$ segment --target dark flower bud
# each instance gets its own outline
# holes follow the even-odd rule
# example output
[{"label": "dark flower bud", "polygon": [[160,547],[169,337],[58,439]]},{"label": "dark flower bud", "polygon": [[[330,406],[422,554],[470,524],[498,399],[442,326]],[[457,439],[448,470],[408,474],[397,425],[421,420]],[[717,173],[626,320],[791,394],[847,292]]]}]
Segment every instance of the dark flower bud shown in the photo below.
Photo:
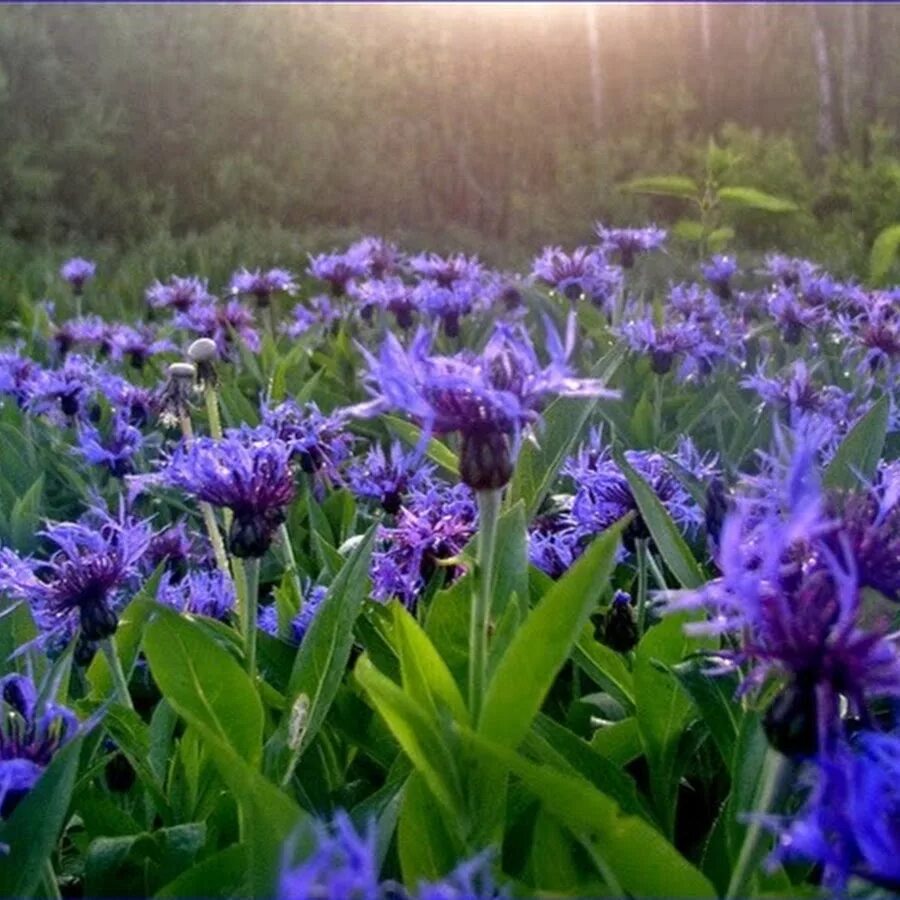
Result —
[{"label": "dark flower bud", "polygon": [[807,757],[815,754],[818,746],[817,707],[814,683],[807,679],[796,679],[788,685],[775,699],[766,711],[763,721],[764,730],[771,746],[788,757]]},{"label": "dark flower bud", "polygon": [[398,491],[388,491],[382,496],[381,503],[382,507],[387,514],[395,515],[399,512],[402,506],[402,494]]},{"label": "dark flower bud", "polygon": [[414,318],[412,309],[408,307],[400,307],[395,312],[395,317],[398,327],[405,330],[410,329],[414,324]]},{"label": "dark flower bud", "polygon": [[501,299],[506,309],[512,311],[519,307],[522,303],[522,297],[521,293],[515,286],[509,285],[502,290]]},{"label": "dark flower bud", "polygon": [[118,623],[117,616],[109,607],[105,600],[89,600],[80,605],[80,620],[83,637],[88,641],[97,642],[106,639],[116,633]]},{"label": "dark flower bud", "polygon": [[74,657],[76,664],[84,668],[86,668],[92,661],[97,649],[96,641],[88,640],[82,633],[78,638],[75,646]]},{"label": "dark flower bud", "polygon": [[67,393],[60,397],[60,406],[62,413],[68,417],[73,417],[77,415],[79,408],[78,398],[77,393]]},{"label": "dark flower bud", "polygon": [[272,542],[275,531],[284,520],[283,514],[279,511],[274,511],[268,515],[257,515],[245,517],[234,517],[229,534],[228,543],[230,552],[240,558],[258,558],[264,556]]},{"label": "dark flower bud", "polygon": [[640,636],[631,603],[632,599],[628,593],[623,591],[617,591],[603,619],[598,637],[601,641],[612,649],[620,653],[627,653],[637,645]]},{"label": "dark flower bud", "polygon": [[671,351],[657,348],[652,351],[650,356],[651,362],[651,368],[654,373],[659,375],[663,375],[669,372],[672,366],[674,359],[674,355]]},{"label": "dark flower bud", "polygon": [[708,485],[705,498],[705,523],[707,538],[711,548],[718,548],[721,531],[729,506],[728,496],[724,481],[719,477],[715,475]]},{"label": "dark flower bud", "polygon": [[467,433],[463,435],[460,458],[460,475],[462,482],[475,490],[492,490],[504,487],[510,480],[513,470],[509,436],[500,431],[491,429],[481,433]]},{"label": "dark flower bud", "polygon": [[789,322],[784,329],[783,334],[783,339],[786,344],[792,345],[796,345],[800,343],[802,337],[803,329],[802,325],[798,322]]},{"label": "dark flower bud", "polygon": [[581,296],[583,292],[581,284],[577,282],[572,282],[567,284],[563,291],[564,296],[569,300],[572,301],[578,300]]},{"label": "dark flower bud", "polygon": [[445,315],[442,320],[444,332],[448,338],[457,338],[460,333],[460,321],[458,313],[450,313]]},{"label": "dark flower bud", "polygon": [[134,785],[136,778],[136,773],[128,759],[120,752],[116,752],[109,758],[104,771],[106,783],[110,791],[120,793],[126,793]]},{"label": "dark flower bud", "polygon": [[146,353],[136,350],[132,350],[129,354],[130,365],[139,371],[143,369],[146,363],[147,357]]}]

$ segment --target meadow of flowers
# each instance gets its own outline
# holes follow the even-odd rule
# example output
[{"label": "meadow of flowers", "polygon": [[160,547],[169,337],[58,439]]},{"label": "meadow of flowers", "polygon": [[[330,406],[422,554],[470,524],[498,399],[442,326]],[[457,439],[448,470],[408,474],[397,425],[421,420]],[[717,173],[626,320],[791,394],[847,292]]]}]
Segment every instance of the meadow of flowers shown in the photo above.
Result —
[{"label": "meadow of flowers", "polygon": [[240,269],[223,285],[184,271],[131,287],[141,315],[119,322],[103,269],[87,259],[61,260],[53,300],[29,298],[0,353],[0,895],[438,899],[531,896],[698,897],[896,896],[900,889],[900,652],[897,636],[900,583],[900,292],[840,282],[812,262],[775,255],[752,261],[717,255],[696,266],[669,254],[664,230],[598,228],[587,246],[543,249],[527,273],[494,272],[472,256],[412,255],[376,237],[278,269]]}]

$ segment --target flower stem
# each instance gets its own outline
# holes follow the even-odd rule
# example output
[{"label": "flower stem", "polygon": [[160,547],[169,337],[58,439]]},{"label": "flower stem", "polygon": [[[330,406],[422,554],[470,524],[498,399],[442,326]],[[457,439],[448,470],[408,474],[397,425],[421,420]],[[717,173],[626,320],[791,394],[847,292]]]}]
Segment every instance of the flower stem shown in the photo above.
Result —
[{"label": "flower stem", "polygon": [[244,631],[245,660],[248,673],[254,678],[256,669],[256,657],[259,583],[260,558],[250,558],[246,560],[245,572],[246,578],[245,582]]},{"label": "flower stem", "polygon": [[760,861],[760,844],[764,835],[761,817],[769,813],[778,802],[785,787],[789,781],[792,769],[790,759],[769,748],[765,759],[762,785],[758,794],[759,799],[753,817],[748,826],[740,852],[724,900],[731,900],[748,895],[748,886]]},{"label": "flower stem", "polygon": [[657,374],[654,379],[654,402],[653,406],[654,418],[654,442],[658,447],[662,440],[662,416],[663,394],[662,386],[663,376]]},{"label": "flower stem", "polygon": [[488,658],[488,634],[492,601],[492,593],[494,577],[494,557],[502,489],[478,491],[479,521],[477,559],[477,578],[470,619],[469,659],[469,704],[473,719],[477,721],[485,688]]},{"label": "flower stem", "polygon": [[115,646],[114,637],[110,636],[100,642],[101,647],[108,664],[115,690],[120,702],[128,708],[134,709],[127,683]]},{"label": "flower stem", "polygon": [[284,558],[288,573],[290,575],[297,597],[297,602],[302,604],[303,598],[302,587],[299,576],[299,570],[297,564],[289,531],[286,523],[282,523],[279,529]]},{"label": "flower stem", "polygon": [[217,394],[214,385],[206,384],[203,390],[209,423],[210,435],[217,440],[221,440],[223,436],[223,431],[222,427]]},{"label": "flower stem", "polygon": [[638,581],[636,604],[637,602],[637,626],[639,635],[643,634],[645,629],[648,586],[648,554],[647,539],[643,538],[636,541],[636,562]]},{"label": "flower stem", "polygon": [[52,862],[49,857],[44,864],[43,880],[45,895],[50,900],[60,900],[61,896],[57,879]]}]

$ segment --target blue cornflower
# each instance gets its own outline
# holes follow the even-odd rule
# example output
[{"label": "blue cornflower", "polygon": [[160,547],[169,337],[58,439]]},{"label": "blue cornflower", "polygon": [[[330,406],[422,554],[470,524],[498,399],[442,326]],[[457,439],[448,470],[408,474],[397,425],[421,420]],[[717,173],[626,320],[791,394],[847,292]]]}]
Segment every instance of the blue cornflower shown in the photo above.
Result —
[{"label": "blue cornflower", "polygon": [[16,350],[0,351],[0,394],[12,397],[20,407],[24,405],[31,394],[31,386],[40,371],[39,365],[28,357],[22,355]]},{"label": "blue cornflower", "polygon": [[344,253],[329,253],[309,257],[310,261],[307,272],[315,278],[327,282],[334,297],[346,294],[350,285],[355,279],[367,276],[370,260],[370,247],[357,244],[352,246]]},{"label": "blue cornflower", "polygon": [[411,299],[414,308],[428,312],[432,316],[438,319],[446,335],[452,338],[459,337],[461,319],[473,311],[482,294],[482,287],[479,281],[467,278],[460,278],[445,286],[436,280],[427,279],[422,281],[412,290]]},{"label": "blue cornflower", "polygon": [[338,479],[338,468],[350,455],[352,437],[346,432],[344,419],[338,414],[323,414],[314,402],[300,406],[292,400],[287,400],[273,408],[263,408],[262,413],[263,424],[271,429],[278,438],[288,444],[292,454],[298,461],[302,470],[308,474],[321,473],[331,480]]},{"label": "blue cornflower", "polygon": [[382,279],[369,279],[354,283],[348,289],[348,293],[358,304],[361,317],[365,320],[370,320],[375,309],[388,310],[394,317],[399,328],[407,329],[413,326],[418,306],[418,297],[413,295],[413,288],[406,284],[400,277],[393,276]]},{"label": "blue cornflower", "polygon": [[171,571],[166,571],[161,578],[157,594],[158,601],[182,613],[204,616],[222,621],[226,620],[235,607],[236,597],[232,579],[218,569],[191,571],[183,578],[175,579]]},{"label": "blue cornflower", "polygon": [[74,348],[78,346],[85,349],[95,349],[101,352],[108,352],[110,345],[109,326],[99,316],[87,316],[66,321],[56,328],[51,338],[55,350],[58,357],[62,358]]},{"label": "blue cornflower", "polygon": [[738,270],[737,264],[733,257],[718,255],[713,257],[707,262],[701,265],[701,271],[704,277],[722,300],[730,299],[732,295],[731,281]]},{"label": "blue cornflower", "polygon": [[799,284],[802,278],[807,278],[814,275],[819,270],[819,266],[807,260],[792,258],[779,254],[768,254],[765,259],[764,273],[768,275],[785,287],[793,287]]},{"label": "blue cornflower", "polygon": [[772,743],[783,752],[804,755],[827,751],[842,729],[842,702],[846,702],[852,715],[867,716],[867,702],[874,697],[900,695],[900,656],[883,623],[863,621],[859,569],[846,535],[835,534],[835,525],[827,518],[825,503],[813,464],[813,445],[800,441],[777,494],[736,499],[723,524],[717,561],[722,577],[673,603],[678,608],[707,608],[710,620],[688,626],[693,632],[740,635],[740,648],[720,653],[729,668],[745,663],[749,668],[742,689],[746,692],[776,677],[785,680],[785,687],[767,710],[765,724]]},{"label": "blue cornflower", "polygon": [[69,283],[76,295],[82,294],[85,283],[94,277],[96,270],[96,263],[79,257],[75,257],[68,260],[60,267],[60,276]]},{"label": "blue cornflower", "polygon": [[364,457],[348,466],[344,478],[351,492],[358,498],[378,502],[387,513],[395,514],[399,511],[408,492],[425,488],[432,478],[434,467],[423,463],[420,454],[414,451],[406,451],[395,441],[386,452],[380,445],[373,446]]},{"label": "blue cornflower", "polygon": [[48,416],[61,424],[67,424],[73,420],[85,417],[97,383],[98,369],[94,362],[80,355],[69,355],[59,369],[42,369],[35,376],[30,385],[30,394],[25,402],[25,408],[31,413]]},{"label": "blue cornflower", "polygon": [[413,607],[438,569],[445,573],[444,583],[451,580],[460,572],[458,566],[447,563],[455,559],[473,536],[477,527],[477,505],[472,491],[464,485],[449,486],[436,481],[424,489],[411,491],[407,502],[399,512],[396,523],[392,526],[383,525],[379,529],[371,567],[374,599],[384,603],[396,597],[409,607]]},{"label": "blue cornflower", "polygon": [[140,427],[159,411],[160,396],[153,390],[135,385],[120,376],[99,369],[95,374],[96,387],[106,398],[116,412],[120,413],[133,425]]},{"label": "blue cornflower", "polygon": [[226,303],[208,302],[195,304],[187,311],[176,315],[174,321],[175,326],[215,341],[220,356],[227,359],[233,357],[232,349],[235,339],[239,340],[246,348],[257,353],[260,347],[260,337],[254,326],[254,318],[252,310],[235,298]]},{"label": "blue cornflower", "polygon": [[[311,625],[327,594],[327,587],[319,585],[311,585],[305,589],[300,609],[290,622],[290,630],[289,639],[292,644],[299,645]],[[259,623],[259,629],[273,636],[279,636],[279,627],[277,609],[273,603],[260,610]]]},{"label": "blue cornflower", "polygon": [[117,413],[112,417],[107,434],[103,435],[97,427],[89,423],[83,423],[79,429],[77,450],[91,465],[104,465],[114,477],[122,477],[132,473],[134,469],[133,460],[143,447],[143,437],[138,428],[131,424],[125,414]]},{"label": "blue cornflower", "polygon": [[296,294],[297,286],[292,273],[284,269],[274,268],[262,273],[259,269],[250,272],[245,267],[233,274],[229,286],[230,293],[237,295],[241,294],[254,297],[259,307],[270,305],[272,294],[283,293],[290,295]]},{"label": "blue cornflower", "polygon": [[77,718],[68,708],[47,702],[39,703],[38,691],[31,679],[20,674],[10,674],[0,678],[0,819],[8,819],[17,805],[34,786],[58,750],[74,737],[80,727]]},{"label": "blue cornflower", "polygon": [[900,735],[862,731],[852,742],[841,744],[817,758],[807,780],[811,785],[803,808],[793,817],[769,817],[766,824],[778,833],[778,843],[771,859],[772,864],[798,860],[823,866],[822,884],[834,895],[842,895],[851,876],[859,877],[890,892],[900,892]]},{"label": "blue cornflower", "polygon": [[885,372],[889,379],[893,379],[900,368],[900,316],[897,312],[896,300],[885,294],[875,296],[865,311],[852,316],[838,316],[836,323],[839,334],[847,341],[843,357],[847,363],[855,362],[857,374],[865,377],[880,371]]},{"label": "blue cornflower", "polygon": [[475,256],[470,257],[460,254],[442,257],[434,253],[423,253],[409,259],[408,264],[411,271],[421,279],[433,281],[442,287],[449,288],[459,281],[479,281],[484,273],[481,263]]},{"label": "blue cornflower", "polygon": [[805,331],[815,328],[822,323],[822,313],[818,308],[805,306],[791,288],[780,287],[770,294],[767,301],[768,312],[780,328],[783,339],[787,344],[795,345],[800,343]]},{"label": "blue cornflower", "polygon": [[181,277],[173,274],[165,285],[158,280],[147,290],[145,296],[151,308],[169,309],[179,313],[187,313],[195,306],[205,306],[215,302],[215,297],[209,292],[207,280],[192,276]]},{"label": "blue cornflower", "polygon": [[530,563],[552,578],[557,579],[566,572],[581,554],[584,544],[584,540],[571,516],[561,515],[552,518],[549,523],[538,522],[534,528],[529,532],[528,551]]},{"label": "blue cornflower", "polygon": [[29,602],[35,619],[45,632],[70,634],[79,624],[85,640],[97,641],[113,635],[117,626],[117,611],[124,591],[138,577],[140,560],[150,540],[151,530],[147,522],[130,517],[121,510],[117,518],[98,508],[93,508],[80,522],[53,523],[39,533],[57,548],[47,560],[21,559],[8,550],[0,561],[0,583],[14,598]]},{"label": "blue cornflower", "polygon": [[341,310],[333,304],[330,298],[324,295],[318,295],[309,299],[308,303],[300,303],[294,306],[291,312],[291,321],[282,324],[279,329],[291,338],[296,339],[310,331],[315,326],[328,326],[337,321],[343,316]]},{"label": "blue cornflower", "polygon": [[234,515],[228,539],[229,548],[237,557],[262,557],[270,545],[275,531],[284,520],[284,509],[294,498],[296,491],[291,461],[291,446],[266,428],[252,429],[246,426],[239,430],[230,428],[221,440],[200,438],[179,445],[162,474],[162,482],[210,504],[230,509]]},{"label": "blue cornflower", "polygon": [[372,278],[379,279],[399,273],[404,266],[405,256],[394,244],[377,237],[369,236],[361,239],[350,246],[347,252],[355,259],[359,259],[364,266],[366,275]]},{"label": "blue cornflower", "polygon": [[572,378],[567,362],[574,343],[574,317],[570,317],[565,346],[548,321],[546,341],[552,362],[542,368],[525,328],[499,323],[481,354],[462,353],[452,357],[429,355],[431,336],[420,330],[408,352],[393,335],[388,335],[377,359],[363,349],[368,365],[367,383],[375,398],[348,411],[355,415],[368,416],[395,409],[408,413],[423,428],[423,441],[432,434],[460,433],[462,440],[460,463],[462,481],[477,490],[499,488],[506,484],[511,476],[514,452],[523,429],[539,420],[539,410],[548,397],[554,394],[589,396],[618,396],[604,388],[599,381]]},{"label": "blue cornflower", "polygon": [[493,876],[492,865],[494,855],[489,849],[463,862],[438,882],[419,883],[413,900],[490,900],[506,898],[508,894],[497,886]]},{"label": "blue cornflower", "polygon": [[145,325],[134,327],[122,324],[110,327],[109,337],[111,358],[116,361],[127,361],[136,369],[142,369],[150,358],[159,354],[174,351],[176,347],[170,340],[158,337],[153,329]]},{"label": "blue cornflower", "polygon": [[548,247],[532,262],[532,275],[572,301],[585,297],[598,307],[608,310],[622,286],[622,269],[609,265],[604,255],[595,248],[578,247],[570,255],[558,247]]},{"label": "blue cornflower", "polygon": [[666,240],[667,232],[655,226],[651,226],[639,229],[618,229],[605,227],[600,223],[596,223],[596,233],[600,239],[601,246],[605,252],[617,253],[622,267],[626,269],[633,267],[636,254],[650,251],[661,247]]},{"label": "blue cornflower", "polygon": [[167,527],[152,535],[142,561],[142,569],[146,575],[152,574],[160,564],[165,564],[165,572],[169,574],[171,583],[176,582],[187,575],[191,563],[205,564],[210,554],[210,549],[207,543],[196,535],[188,532],[186,524],[182,521]]}]

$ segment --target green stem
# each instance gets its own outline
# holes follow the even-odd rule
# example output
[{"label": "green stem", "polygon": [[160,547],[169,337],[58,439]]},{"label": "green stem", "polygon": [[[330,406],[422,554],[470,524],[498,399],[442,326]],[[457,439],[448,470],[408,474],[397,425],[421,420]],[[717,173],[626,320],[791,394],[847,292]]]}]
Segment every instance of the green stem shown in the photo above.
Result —
[{"label": "green stem", "polygon": [[667,590],[667,585],[663,574],[658,563],[652,553],[651,554],[648,549],[647,559],[650,571],[653,575],[659,590],[663,591]]},{"label": "green stem", "polygon": [[769,748],[765,760],[762,786],[758,794],[759,800],[745,835],[738,859],[725,895],[725,900],[731,900],[748,895],[748,887],[760,860],[760,844],[765,833],[760,818],[772,810],[778,802],[785,787],[789,781],[792,769],[789,759]]},{"label": "green stem", "polygon": [[302,603],[303,599],[303,594],[302,587],[299,576],[299,572],[288,528],[286,523],[282,523],[279,530],[284,558],[288,573],[290,575],[296,594],[298,603]]},{"label": "green stem", "polygon": [[256,657],[258,606],[260,558],[248,558],[245,567],[245,602],[244,631],[245,660],[247,670],[251,677],[255,677],[256,667]]},{"label": "green stem", "polygon": [[663,376],[657,374],[654,379],[654,442],[657,447],[662,443],[662,415],[663,393],[662,387]]},{"label": "green stem", "polygon": [[636,540],[636,563],[638,579],[637,600],[637,625],[639,634],[643,634],[645,628],[647,597],[647,576],[648,572],[647,563],[648,553],[647,538]]},{"label": "green stem", "polygon": [[223,432],[219,408],[217,393],[215,389],[212,385],[207,384],[203,391],[207,412],[210,431],[210,435],[217,440],[221,440],[223,436]]},{"label": "green stem", "polygon": [[50,857],[44,863],[43,881],[45,888],[45,896],[51,900],[61,900],[61,896],[55,872]]},{"label": "green stem", "polygon": [[492,599],[494,557],[502,489],[478,491],[479,521],[477,556],[477,578],[470,619],[469,659],[469,704],[474,722],[478,719],[485,686],[488,658],[488,636]]},{"label": "green stem", "polygon": [[108,664],[116,693],[121,703],[128,708],[134,709],[127,683],[116,649],[113,636],[110,637],[100,642],[101,647]]}]

